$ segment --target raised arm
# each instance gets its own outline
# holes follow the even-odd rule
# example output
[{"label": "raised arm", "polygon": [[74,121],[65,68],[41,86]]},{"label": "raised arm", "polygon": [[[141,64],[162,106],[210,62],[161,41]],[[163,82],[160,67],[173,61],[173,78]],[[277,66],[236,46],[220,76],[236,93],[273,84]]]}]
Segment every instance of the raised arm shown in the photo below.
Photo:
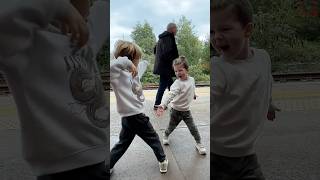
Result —
[{"label": "raised arm", "polygon": [[167,96],[165,97],[160,106],[164,108],[166,108],[168,105],[174,98],[175,97],[180,93],[181,89],[177,80],[171,85],[170,90]]},{"label": "raised arm", "polygon": [[121,57],[116,60],[111,61],[110,64],[110,78],[111,82],[115,79],[117,79],[120,72],[121,71],[126,70],[132,73],[133,77],[137,75],[137,70],[134,64],[129,59],[124,57]]},{"label": "raised arm", "polygon": [[33,43],[34,35],[37,29],[46,28],[50,22],[58,22],[61,28],[66,28],[70,29],[73,40],[77,40],[81,47],[86,41],[86,34],[88,34],[84,20],[75,8],[67,0],[12,0],[12,4],[10,1],[1,1],[0,6],[3,10],[0,14],[0,59],[4,60],[11,56],[19,53],[30,47]]},{"label": "raised arm", "polygon": [[226,76],[222,69],[218,63],[212,60],[214,62],[211,62],[211,88],[210,93],[211,91],[211,96],[213,99],[214,102],[214,98],[219,98],[224,93],[226,86]]},{"label": "raised arm", "polygon": [[89,42],[93,48],[94,52],[94,54],[97,54],[102,47],[104,43],[106,43],[107,38],[109,34],[109,10],[109,3],[106,2],[106,0],[97,0],[96,2],[95,0],[93,5],[90,9],[90,13],[88,19],[88,25],[90,33],[90,37]]}]

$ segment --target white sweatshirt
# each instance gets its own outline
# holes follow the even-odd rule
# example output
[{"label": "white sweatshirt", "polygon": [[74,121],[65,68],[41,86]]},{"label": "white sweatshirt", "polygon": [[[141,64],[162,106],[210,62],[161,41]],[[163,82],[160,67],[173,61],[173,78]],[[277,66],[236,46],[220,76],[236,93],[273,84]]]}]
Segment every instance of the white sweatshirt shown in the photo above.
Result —
[{"label": "white sweatshirt", "polygon": [[167,96],[162,101],[161,106],[167,107],[170,102],[171,102],[172,108],[179,111],[188,111],[190,110],[190,106],[194,98],[195,94],[195,81],[193,77],[188,76],[187,80],[176,79],[172,85],[171,84],[170,90]]},{"label": "white sweatshirt", "polygon": [[[144,112],[144,101],[142,88],[139,77],[143,76],[139,74],[133,78],[131,72],[128,72],[133,64],[127,57],[118,57],[117,59],[110,62],[110,78],[111,86],[115,94],[117,102],[117,110],[121,117],[125,117],[135,115]],[[134,87],[140,87],[137,89]]]},{"label": "white sweatshirt", "polygon": [[253,57],[243,60],[225,60],[223,57],[212,60],[211,91],[211,101],[210,105],[211,109],[211,149],[215,154],[231,157],[237,157],[249,155],[254,153],[254,145],[256,140],[262,129],[264,122],[266,119],[271,97],[272,82],[270,57],[266,51],[252,48],[253,52]]},{"label": "white sweatshirt", "polygon": [[60,31],[49,24],[57,17],[69,13],[72,6],[67,0],[13,0],[14,4],[9,1],[1,1],[0,5],[3,9],[0,14],[0,70],[4,73],[17,106],[21,126],[22,154],[36,176],[65,171],[105,161],[109,140],[107,130],[109,126],[109,110],[105,100],[105,96],[96,61],[96,55],[102,46],[108,35],[107,3],[102,1],[96,1],[91,10],[88,19],[88,24],[90,35],[88,44],[79,51],[71,47],[70,38],[64,35]]}]

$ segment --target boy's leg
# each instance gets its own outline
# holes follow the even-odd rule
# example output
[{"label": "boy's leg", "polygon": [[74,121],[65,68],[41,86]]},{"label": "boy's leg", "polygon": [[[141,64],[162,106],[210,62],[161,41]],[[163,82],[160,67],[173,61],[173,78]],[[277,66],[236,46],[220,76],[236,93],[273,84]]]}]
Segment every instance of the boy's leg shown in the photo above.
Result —
[{"label": "boy's leg", "polygon": [[179,112],[173,109],[171,109],[170,112],[170,119],[169,124],[166,130],[165,131],[165,136],[169,136],[178,125],[181,122],[182,118],[179,114]]},{"label": "boy's leg", "polygon": [[160,142],[158,134],[157,134],[149,120],[149,117],[145,116],[144,114],[140,114],[140,115],[135,118],[137,118],[136,121],[139,122],[135,130],[136,130],[137,135],[143,139],[153,150],[159,162],[163,162],[166,158],[166,156]]},{"label": "boy's leg", "polygon": [[125,116],[125,118],[122,118],[122,127],[119,138],[119,142],[112,148],[110,155],[110,169],[113,168],[113,167],[115,164],[122,156],[126,151],[130,145],[133,140],[135,136],[135,134],[130,127],[129,122],[128,124],[128,120]]},{"label": "boy's leg", "polygon": [[265,179],[262,172],[261,168],[258,162],[257,155],[255,154],[247,156],[246,156],[244,160],[244,164],[246,164],[246,165],[242,171],[241,177],[240,180],[265,180]]},{"label": "boy's leg", "polygon": [[214,154],[215,153],[211,153],[210,156],[210,179],[213,180],[233,180],[237,179],[237,177],[233,171],[233,161],[228,158],[230,157],[226,157]]},{"label": "boy's leg", "polygon": [[211,168],[211,179],[214,180],[231,180],[235,179],[240,180],[265,180],[262,173],[260,166],[258,165],[256,155],[252,155],[241,157],[228,157],[217,155],[213,153],[211,153],[211,164],[210,162]]},{"label": "boy's leg", "polygon": [[194,137],[196,142],[199,143],[201,143],[201,137],[197,128],[193,120],[193,118],[190,111],[184,111],[186,112],[182,112],[183,116],[183,119],[187,126],[190,132],[193,136]]},{"label": "boy's leg", "polygon": [[89,180],[106,180],[108,176],[108,174],[105,168],[105,162],[102,162],[100,163],[84,167],[79,168],[72,170],[58,173],[46,175],[41,176],[37,177],[37,180],[59,180],[66,179]]}]

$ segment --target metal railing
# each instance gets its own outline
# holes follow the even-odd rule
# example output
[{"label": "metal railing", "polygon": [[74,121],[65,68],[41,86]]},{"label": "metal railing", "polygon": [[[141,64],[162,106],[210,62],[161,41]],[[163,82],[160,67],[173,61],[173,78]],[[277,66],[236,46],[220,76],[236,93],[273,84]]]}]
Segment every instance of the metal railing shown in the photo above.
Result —
[{"label": "metal railing", "polygon": [[[320,80],[320,72],[302,72],[300,73],[273,73],[274,82],[275,81],[279,82],[298,81],[311,81]],[[1,74],[0,75],[0,94],[6,94],[10,93],[10,92],[5,80]],[[105,90],[110,90],[110,81],[109,77],[110,77],[109,73],[105,72],[100,74],[102,75],[101,76],[102,80]],[[154,83],[155,84],[146,84],[144,85],[144,89],[154,89],[158,88],[158,84]],[[195,86],[200,87],[210,86],[210,82],[199,82]]]}]

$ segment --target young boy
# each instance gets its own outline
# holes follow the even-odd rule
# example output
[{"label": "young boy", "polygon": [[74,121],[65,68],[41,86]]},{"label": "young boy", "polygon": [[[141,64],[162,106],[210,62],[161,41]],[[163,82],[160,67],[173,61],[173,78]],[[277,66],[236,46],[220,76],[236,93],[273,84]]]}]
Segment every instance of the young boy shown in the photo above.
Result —
[{"label": "young boy", "polygon": [[195,83],[194,78],[188,75],[188,64],[186,58],[183,56],[181,56],[173,61],[173,68],[177,78],[172,85],[168,96],[164,99],[160,105],[157,110],[157,115],[161,116],[168,105],[171,101],[172,107],[170,117],[170,121],[168,127],[165,131],[163,139],[163,144],[168,146],[169,142],[169,136],[182,120],[185,122],[188,128],[195,139],[196,143],[196,147],[200,155],[206,155],[206,151],[204,147],[201,143],[201,138],[198,130],[193,120],[190,109],[190,106],[193,99],[196,99],[195,90]]},{"label": "young boy", "polygon": [[221,56],[212,60],[211,108],[211,169],[211,179],[218,180],[224,180],[235,179],[240,180],[248,179],[263,180],[264,178],[255,153],[254,146],[256,140],[262,129],[263,123],[268,116],[269,120],[273,120],[277,109],[271,103],[271,92],[272,86],[271,65],[270,58],[267,52],[261,49],[249,47],[249,40],[253,30],[252,15],[252,8],[248,0],[216,0],[211,2],[211,43],[219,52]]},{"label": "young boy", "polygon": [[126,151],[136,135],[142,138],[153,150],[159,162],[160,173],[167,173],[168,161],[161,145],[158,134],[157,134],[149,120],[149,117],[144,114],[144,99],[143,92],[139,77],[140,76],[137,69],[142,52],[139,46],[131,42],[121,40],[116,43],[114,57],[115,55],[116,60],[110,62],[110,78],[111,86],[115,94],[117,102],[117,110],[121,117],[122,127],[119,137],[119,142],[115,144],[111,151],[110,168],[110,173],[112,173],[113,167]]},{"label": "young boy", "polygon": [[27,0],[17,0],[14,4],[9,1],[0,4],[4,8],[0,15],[0,68],[5,75],[18,109],[21,125],[22,151],[23,156],[39,180],[81,179],[92,180],[107,179],[107,174],[105,163],[109,140],[107,130],[109,123],[109,113],[99,72],[96,61],[96,54],[102,46],[108,34],[107,17],[107,3],[103,1],[96,1],[89,12],[89,0]]}]

